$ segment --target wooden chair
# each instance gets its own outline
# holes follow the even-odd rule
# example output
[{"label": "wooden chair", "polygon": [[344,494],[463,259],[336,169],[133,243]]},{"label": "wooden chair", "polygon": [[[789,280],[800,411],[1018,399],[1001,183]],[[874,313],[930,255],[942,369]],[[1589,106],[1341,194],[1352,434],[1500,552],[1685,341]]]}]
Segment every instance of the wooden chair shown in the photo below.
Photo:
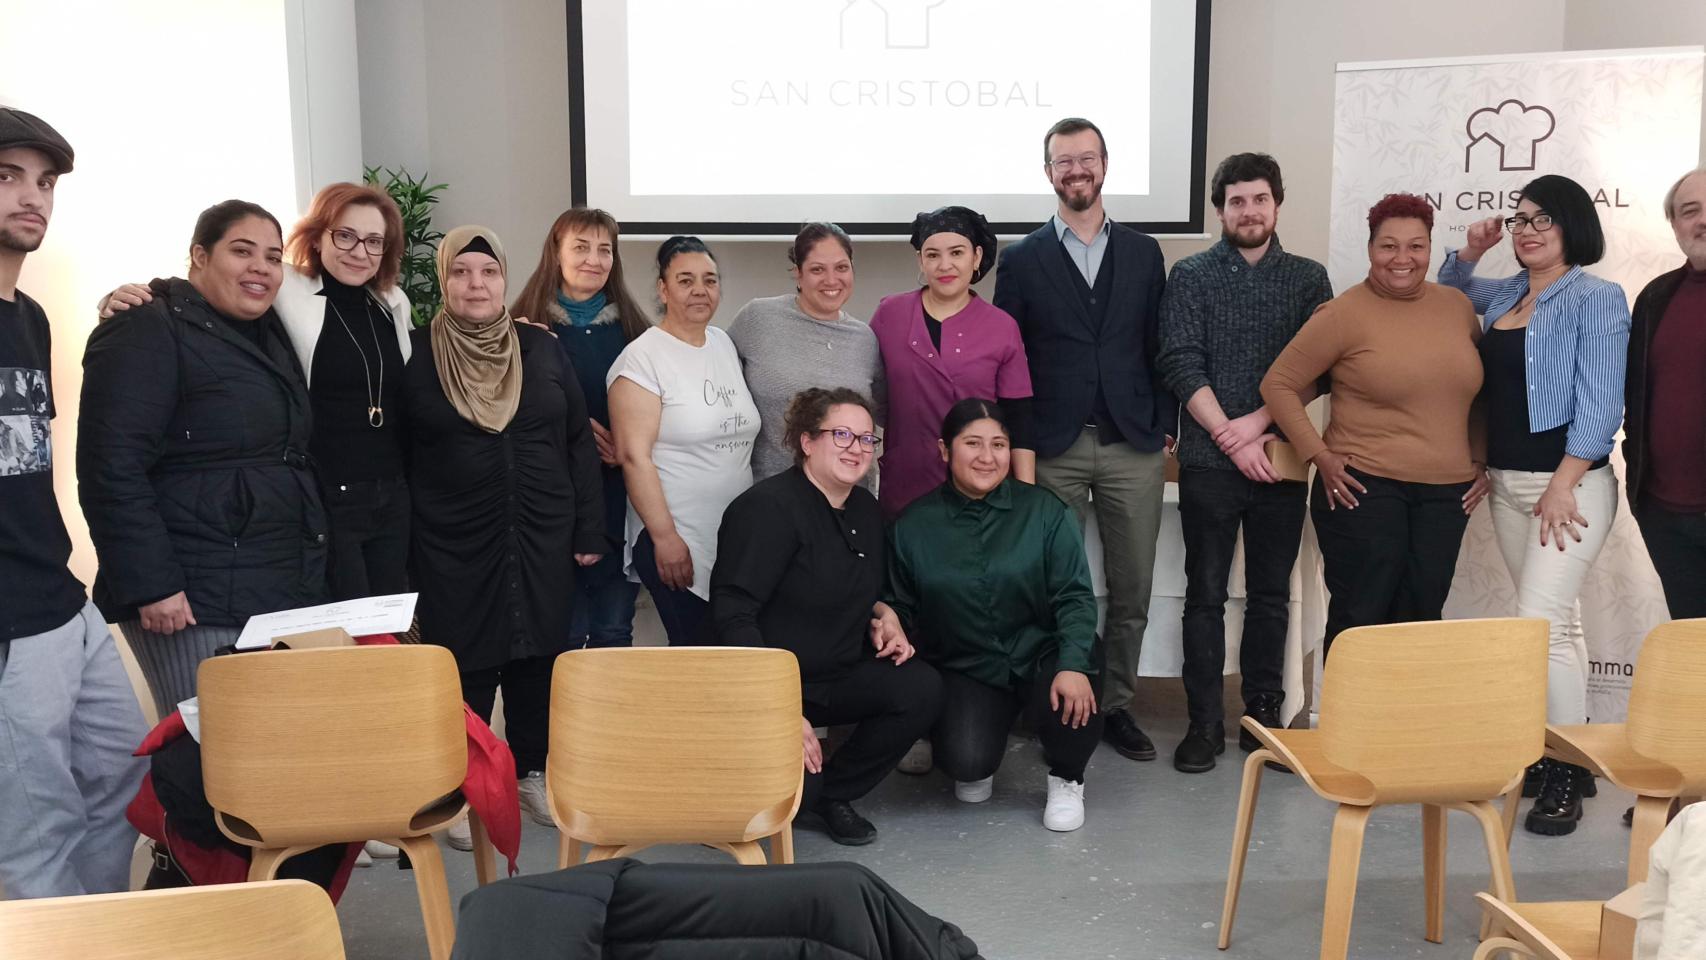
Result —
[{"label": "wooden chair", "polygon": [[[469,809],[460,792],[467,768],[466,732],[457,666],[448,649],[423,644],[276,651],[213,658],[203,662],[198,673],[204,786],[221,831],[233,841],[253,848],[249,881],[272,880],[284,859],[324,844],[382,840],[406,849],[411,861],[432,958],[448,958],[455,929],[442,858],[432,834],[447,829]],[[492,878],[491,852],[478,819],[469,811],[480,883]]]},{"label": "wooden chair", "polygon": [[804,776],[799,672],[796,658],[786,650],[758,648],[682,647],[573,650],[558,657],[554,669],[546,779],[553,815],[561,832],[559,866],[577,864],[587,846],[589,862],[624,856],[655,844],[692,843],[720,848],[745,865],[767,862],[758,840],[770,837],[772,861],[793,863],[792,821],[799,807]]},{"label": "wooden chair", "polygon": [[1270,441],[1264,445],[1264,452],[1271,464],[1282,479],[1301,482],[1309,482],[1311,463],[1301,458],[1292,444],[1285,441]]},{"label": "wooden chair", "polygon": [[0,902],[0,956],[10,960],[246,960],[343,960],[345,955],[335,909],[324,891],[305,880],[284,881]]},{"label": "wooden chair", "polygon": [[1603,901],[1580,901],[1525,903],[1507,903],[1484,892],[1476,894],[1488,924],[1497,934],[1484,938],[1474,955],[1474,960],[1490,960],[1501,955],[1522,960],[1599,960],[1601,923],[1604,906]]},{"label": "wooden chair", "polygon": [[1504,829],[1489,800],[1506,792],[1541,754],[1544,740],[1548,624],[1540,619],[1485,619],[1362,627],[1345,631],[1335,640],[1325,673],[1318,730],[1267,729],[1246,716],[1242,723],[1264,744],[1246,760],[1218,945],[1228,947],[1264,763],[1274,759],[1299,775],[1317,794],[1340,805],[1334,820],[1320,958],[1340,960],[1346,956],[1360,855],[1367,818],[1376,805],[1419,803],[1423,810],[1426,940],[1442,941],[1446,809],[1463,810],[1477,819],[1485,837],[1494,893],[1506,902],[1515,900]]},{"label": "wooden chair", "polygon": [[1706,794],[1706,618],[1663,623],[1648,633],[1639,655],[1624,724],[1549,725],[1547,729],[1547,754],[1584,767],[1636,795],[1628,861],[1628,883],[1647,880],[1649,850],[1678,806],[1689,804]]}]

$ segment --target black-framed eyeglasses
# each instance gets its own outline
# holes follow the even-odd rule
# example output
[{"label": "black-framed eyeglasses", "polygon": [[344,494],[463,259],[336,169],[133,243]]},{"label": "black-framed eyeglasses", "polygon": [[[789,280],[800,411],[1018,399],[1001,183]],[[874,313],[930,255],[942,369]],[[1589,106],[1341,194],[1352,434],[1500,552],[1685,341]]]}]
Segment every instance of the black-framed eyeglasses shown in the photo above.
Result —
[{"label": "black-framed eyeglasses", "polygon": [[1551,229],[1555,223],[1553,217],[1547,214],[1538,214],[1532,217],[1519,215],[1506,218],[1503,223],[1508,232],[1514,234],[1519,232],[1524,227],[1532,227],[1536,233],[1542,233]]},{"label": "black-framed eyeglasses", "polygon": [[856,440],[864,450],[875,450],[882,442],[881,438],[871,433],[857,434],[847,428],[826,428],[817,430],[817,434],[829,434],[834,445],[842,449],[850,449]]},{"label": "black-framed eyeglasses", "polygon": [[367,253],[375,257],[381,256],[385,252],[387,245],[386,238],[376,235],[362,237],[349,230],[340,228],[330,230],[333,245],[338,249],[346,252],[354,250],[358,244],[364,247]]}]

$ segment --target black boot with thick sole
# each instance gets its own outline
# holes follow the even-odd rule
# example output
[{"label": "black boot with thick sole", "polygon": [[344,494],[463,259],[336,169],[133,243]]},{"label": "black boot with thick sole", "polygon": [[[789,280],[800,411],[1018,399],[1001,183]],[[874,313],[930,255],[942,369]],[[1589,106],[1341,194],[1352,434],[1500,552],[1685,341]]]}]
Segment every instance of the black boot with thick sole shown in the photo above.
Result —
[{"label": "black boot with thick sole", "polygon": [[1573,832],[1583,815],[1581,781],[1588,774],[1584,769],[1572,764],[1550,761],[1543,786],[1525,821],[1525,827],[1529,832],[1545,836],[1563,836]]}]

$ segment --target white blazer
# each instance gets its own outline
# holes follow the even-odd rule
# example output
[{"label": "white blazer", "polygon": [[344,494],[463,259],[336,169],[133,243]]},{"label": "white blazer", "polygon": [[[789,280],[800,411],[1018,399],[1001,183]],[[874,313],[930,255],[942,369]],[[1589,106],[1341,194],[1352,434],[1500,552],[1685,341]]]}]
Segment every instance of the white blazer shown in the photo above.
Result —
[{"label": "white blazer", "polygon": [[[284,278],[273,305],[298,356],[305,378],[311,380],[314,353],[325,319],[325,299],[318,295],[323,286],[320,278],[310,278],[295,267],[287,264],[284,270]],[[406,363],[411,354],[410,333],[413,328],[410,305],[401,288],[394,286],[381,297],[368,288],[368,296],[391,316],[403,358]]]}]

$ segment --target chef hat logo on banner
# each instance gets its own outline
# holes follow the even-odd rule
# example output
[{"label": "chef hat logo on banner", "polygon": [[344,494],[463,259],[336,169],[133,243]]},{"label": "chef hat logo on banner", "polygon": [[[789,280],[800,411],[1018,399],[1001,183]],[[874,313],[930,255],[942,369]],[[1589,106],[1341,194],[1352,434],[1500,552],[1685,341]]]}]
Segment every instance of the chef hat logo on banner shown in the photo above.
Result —
[{"label": "chef hat logo on banner", "polygon": [[[1478,146],[1489,141],[1498,146],[1498,170],[1503,171],[1530,171],[1535,170],[1537,145],[1551,136],[1556,128],[1556,117],[1548,107],[1530,106],[1517,99],[1506,99],[1495,106],[1483,107],[1472,112],[1468,117],[1465,128],[1469,140],[1465,148],[1464,172],[1469,173]],[[1479,151],[1485,156],[1493,152],[1490,147]]]}]

